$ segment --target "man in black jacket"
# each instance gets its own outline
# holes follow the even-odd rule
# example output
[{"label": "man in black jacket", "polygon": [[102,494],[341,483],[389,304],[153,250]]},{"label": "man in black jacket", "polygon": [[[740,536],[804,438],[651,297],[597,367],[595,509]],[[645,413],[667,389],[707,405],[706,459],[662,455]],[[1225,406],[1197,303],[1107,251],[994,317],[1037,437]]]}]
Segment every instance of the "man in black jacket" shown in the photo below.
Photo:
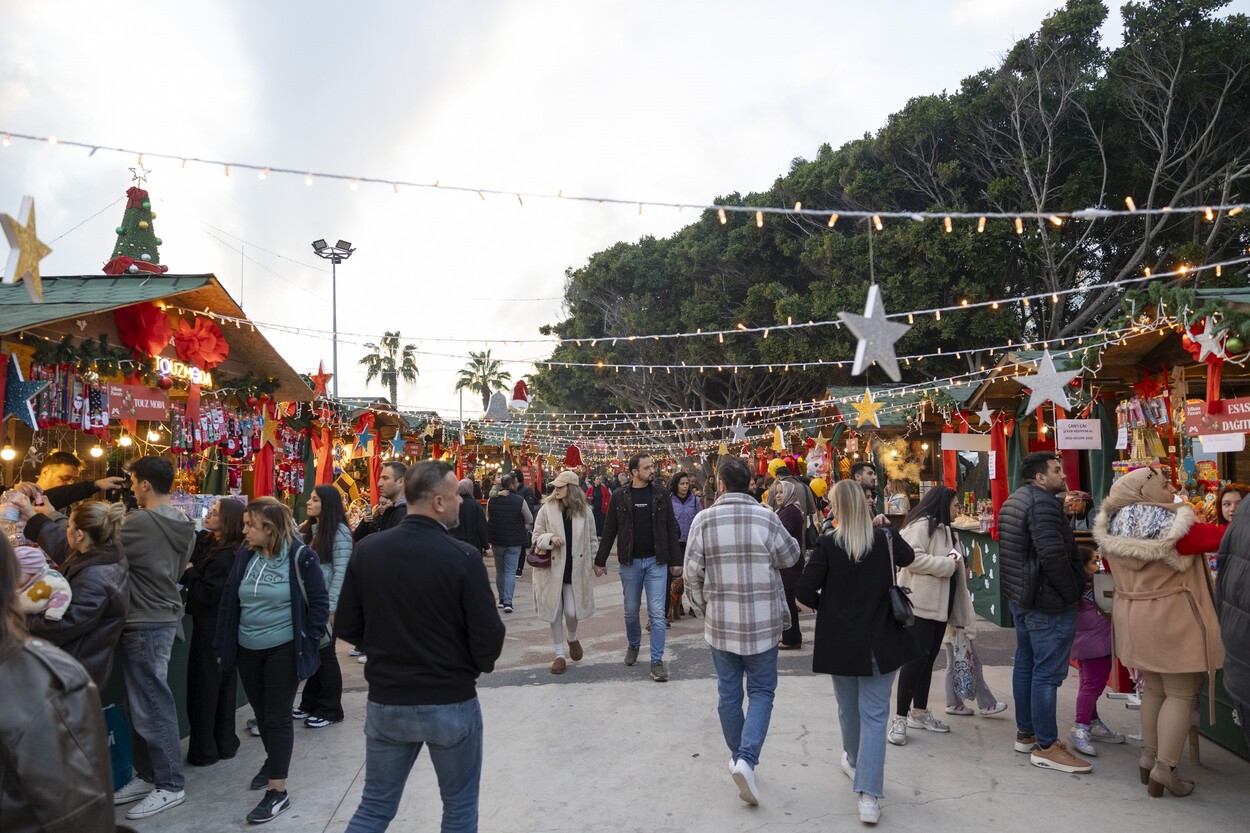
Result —
[{"label": "man in black jacket", "polygon": [[406,514],[404,495],[404,479],[407,467],[402,463],[395,461],[390,461],[383,464],[378,480],[379,502],[357,526],[353,533],[353,539],[356,543],[371,534],[392,528],[400,522]]},{"label": "man in black jacket", "polygon": [[54,509],[61,511],[73,504],[91,497],[99,492],[120,489],[126,484],[124,478],[112,476],[92,481],[78,482],[83,463],[73,453],[62,451],[50,453],[41,464],[34,485],[37,489],[30,489],[28,484],[18,484],[19,488],[28,486],[22,489],[34,502],[40,500],[40,493]]},{"label": "man in black jacket", "polygon": [[[530,511],[531,518],[536,518],[539,510],[541,501],[534,489],[525,483],[524,472],[520,469],[515,469],[512,473],[515,483],[514,491],[524,499]],[[519,558],[516,566],[515,575],[518,579],[522,577],[525,564],[524,558]],[[523,547],[527,552],[532,545],[532,537],[528,529]]]},{"label": "man in black jacket", "polygon": [[1000,566],[1002,583],[1015,624],[1017,639],[1013,678],[1017,728],[1016,751],[1029,754],[1034,766],[1070,773],[1085,773],[1093,768],[1088,762],[1070,753],[1058,736],[1056,713],[1057,690],[1068,674],[1068,659],[1075,634],[1076,606],[1085,588],[1083,564],[1057,496],[1068,488],[1061,460],[1052,452],[1035,452],[1025,457],[1022,469],[1023,485],[1006,500],[999,514]]},{"label": "man in black jacket", "polygon": [[629,461],[631,483],[612,494],[594,567],[595,576],[605,576],[607,560],[613,543],[617,543],[617,554],[624,598],[624,614],[627,638],[626,665],[635,665],[639,653],[642,633],[639,616],[643,591],[645,586],[650,627],[650,677],[657,682],[667,682],[668,676],[663,660],[666,636],[667,573],[680,577],[682,569],[679,551],[679,529],[668,490],[654,484],[655,464],[648,454],[636,454]]},{"label": "man in black jacket", "polygon": [[404,479],[407,515],[396,527],[369,537],[359,545],[347,568],[335,619],[338,635],[349,641],[365,641],[371,648],[365,674],[369,687],[366,722],[366,778],[361,802],[347,828],[348,833],[385,830],[396,814],[407,777],[423,745],[428,746],[443,797],[443,829],[477,829],[479,787],[483,756],[483,725],[474,683],[480,674],[491,672],[501,652],[506,629],[499,618],[480,553],[448,535],[448,527],[456,522],[461,502],[453,470],[442,462],[424,461],[409,468]]}]

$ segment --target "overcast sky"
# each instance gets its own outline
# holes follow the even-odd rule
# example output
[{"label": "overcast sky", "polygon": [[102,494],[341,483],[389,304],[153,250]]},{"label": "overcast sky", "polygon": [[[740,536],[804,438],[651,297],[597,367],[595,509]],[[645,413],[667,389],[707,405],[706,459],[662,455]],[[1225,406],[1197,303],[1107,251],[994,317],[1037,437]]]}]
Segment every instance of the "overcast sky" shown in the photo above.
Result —
[{"label": "overcast sky", "polygon": [[[797,158],[875,130],[911,97],[953,89],[1030,33],[1060,0],[894,0],[863,2],[404,2],[22,3],[0,0],[0,129],[203,158],[357,175],[490,188],[704,203],[721,194],[764,189]],[[456,414],[455,373],[472,349],[492,348],[517,378],[549,349],[501,340],[539,338],[538,326],[560,319],[564,271],[617,241],[672,233],[698,216],[695,212],[531,200],[447,192],[346,183],[250,173],[147,158],[162,261],[174,273],[214,273],[254,320],[330,330],[331,279],[309,245],[314,238],[349,239],[359,250],[339,271],[339,331],[359,335],[397,329],[419,345],[420,381],[400,387],[400,403]],[[39,236],[55,250],[42,264],[44,274],[96,274],[111,252],[134,157],[16,141],[0,153],[0,211],[16,215],[22,194],[36,197]],[[298,371],[332,360],[328,338],[270,333],[271,340]],[[379,394],[356,365],[368,338],[345,334],[340,345],[341,395]],[[1119,41],[1119,15],[1114,10],[1103,33],[1109,46]],[[452,336],[482,339],[475,345],[422,340]],[[466,417],[480,410],[480,399],[468,396]]]}]

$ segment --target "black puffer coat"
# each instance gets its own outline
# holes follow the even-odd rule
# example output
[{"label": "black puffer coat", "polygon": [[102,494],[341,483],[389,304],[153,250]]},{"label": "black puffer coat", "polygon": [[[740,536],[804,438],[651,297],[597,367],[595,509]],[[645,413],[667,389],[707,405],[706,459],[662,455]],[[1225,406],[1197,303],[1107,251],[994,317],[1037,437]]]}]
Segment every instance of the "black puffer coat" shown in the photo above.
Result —
[{"label": "black puffer coat", "polygon": [[1225,646],[1224,687],[1235,702],[1241,705],[1250,705],[1250,501],[1243,501],[1244,506],[1239,506],[1219,548],[1219,571],[1216,586],[1216,606],[1220,624],[1221,637]]},{"label": "black puffer coat", "polygon": [[1061,504],[1053,494],[1036,485],[1026,484],[1014,492],[1002,506],[998,520],[1000,552],[999,563],[1002,585],[1007,598],[1023,607],[1049,613],[1061,612],[1075,605],[1081,597],[1085,583],[1084,568],[1071,531],[1062,512]]}]

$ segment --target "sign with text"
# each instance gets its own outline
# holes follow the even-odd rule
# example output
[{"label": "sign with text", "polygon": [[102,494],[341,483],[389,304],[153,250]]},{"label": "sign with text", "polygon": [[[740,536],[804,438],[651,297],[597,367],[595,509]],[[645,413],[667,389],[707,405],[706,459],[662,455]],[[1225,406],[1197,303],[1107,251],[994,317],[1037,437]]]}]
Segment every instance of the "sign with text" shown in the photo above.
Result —
[{"label": "sign with text", "polygon": [[1184,407],[1185,419],[1185,434],[1190,437],[1217,434],[1250,433],[1250,397],[1219,401],[1219,413],[1208,415],[1205,401],[1186,403]]},{"label": "sign with text", "polygon": [[1101,428],[1101,421],[1097,419],[1058,419],[1056,423],[1056,448],[1066,450],[1089,449],[1102,449]]},{"label": "sign with text", "polygon": [[941,438],[941,447],[943,451],[972,451],[977,452],[982,451],[989,452],[991,448],[991,438],[989,434],[976,434],[942,433]]},{"label": "sign with text", "polygon": [[1246,435],[1241,433],[1227,434],[1202,435],[1199,440],[1204,453],[1212,454],[1219,452],[1242,452],[1245,448]]},{"label": "sign with text", "polygon": [[166,393],[158,389],[135,385],[126,385],[109,383],[106,387],[110,420],[138,420],[167,422],[170,417],[170,400]]}]

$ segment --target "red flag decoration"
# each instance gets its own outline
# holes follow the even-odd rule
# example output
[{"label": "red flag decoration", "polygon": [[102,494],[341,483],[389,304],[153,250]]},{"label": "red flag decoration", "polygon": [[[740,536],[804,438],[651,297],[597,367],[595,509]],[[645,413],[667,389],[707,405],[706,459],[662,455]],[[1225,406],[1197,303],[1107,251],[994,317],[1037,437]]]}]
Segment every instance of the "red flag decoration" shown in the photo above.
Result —
[{"label": "red flag decoration", "polygon": [[536,455],[535,460],[535,482],[533,487],[536,493],[541,495],[543,490],[544,478],[541,455]]}]

